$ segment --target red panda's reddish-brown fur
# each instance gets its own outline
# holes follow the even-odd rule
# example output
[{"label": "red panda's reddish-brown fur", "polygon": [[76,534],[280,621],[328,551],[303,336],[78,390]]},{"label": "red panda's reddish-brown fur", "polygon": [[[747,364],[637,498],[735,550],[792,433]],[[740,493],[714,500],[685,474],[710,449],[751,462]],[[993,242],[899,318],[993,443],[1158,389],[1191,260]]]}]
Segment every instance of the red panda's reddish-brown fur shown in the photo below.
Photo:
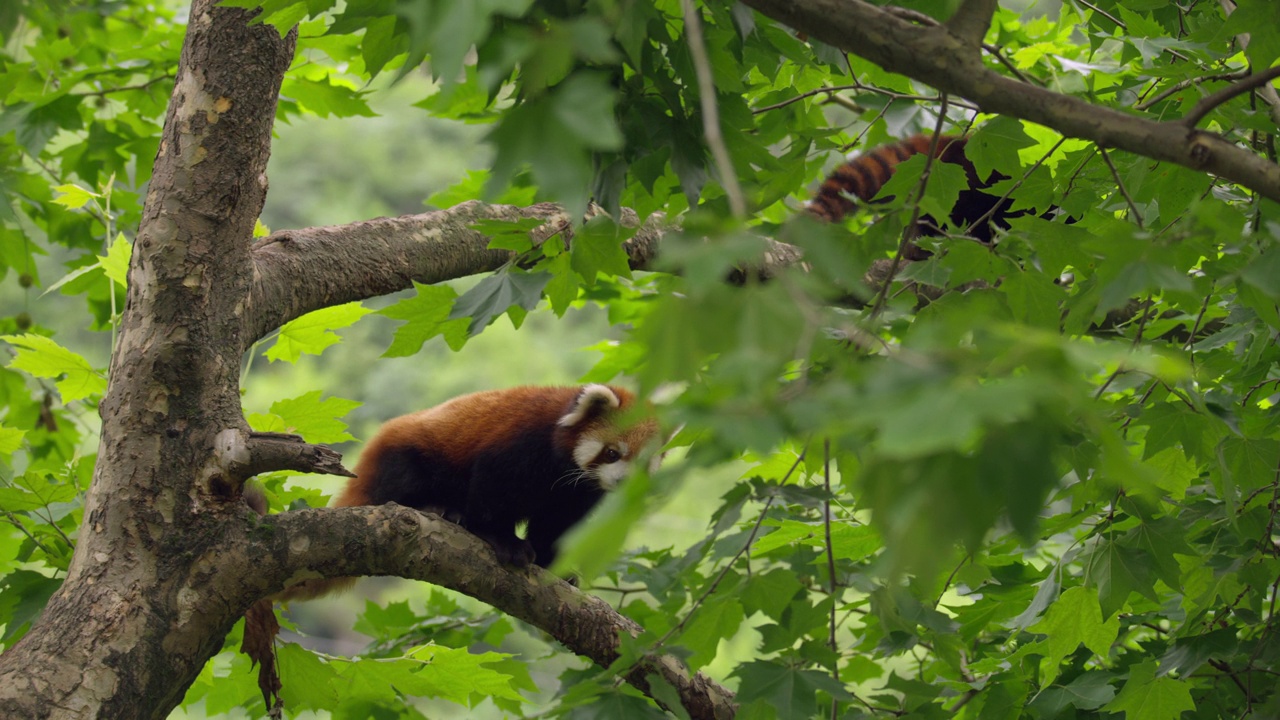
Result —
[{"label": "red panda's reddish-brown fur", "polygon": [[[950,215],[951,225],[984,242],[991,242],[996,227],[1007,228],[1006,218],[1018,214],[1008,212],[1010,201],[982,191],[1005,177],[996,173],[987,178],[980,178],[974,165],[965,154],[968,137],[942,134],[934,147],[932,134],[917,134],[899,141],[879,146],[838,166],[824,181],[807,207],[809,214],[828,222],[839,222],[856,207],[855,199],[869,203],[891,178],[899,164],[915,155],[927,155],[932,146],[936,160],[960,166],[966,172],[967,188],[962,191]],[[916,230],[920,236],[935,236],[940,234],[936,221],[923,217]],[[924,258],[929,254],[912,246],[911,251]]]},{"label": "red panda's reddish-brown fur", "polygon": [[[534,562],[546,568],[554,560],[557,542],[567,529],[582,519],[612,487],[626,475],[631,462],[657,437],[657,423],[637,408],[634,396],[624,389],[603,384],[578,387],[522,387],[463,395],[436,407],[387,421],[363,451],[355,473],[335,504],[342,507],[393,502],[433,512],[464,526],[488,542],[501,562],[521,566]],[[326,578],[301,581],[248,608],[241,651],[260,665],[258,683],[268,707],[277,705],[281,684],[275,669],[274,639],[279,629],[272,602],[312,598],[349,586],[355,578]],[[525,540],[514,535],[519,521],[527,521]]]},{"label": "red panda's reddish-brown fur", "polygon": [[[373,484],[379,461],[388,448],[409,446],[427,449],[439,454],[445,462],[460,466],[470,465],[478,452],[509,445],[535,428],[554,428],[583,389],[579,387],[545,387],[526,386],[500,390],[485,391],[458,397],[432,408],[396,418],[385,423],[363,452],[356,468],[356,477],[350,480],[335,504],[340,507],[376,504]],[[602,412],[594,418],[584,418],[584,424],[553,434],[552,441],[559,451],[571,455],[574,441],[585,432],[606,424],[615,415],[627,412],[634,403],[634,396],[622,387],[598,386],[610,389],[620,402],[616,411]],[[639,424],[620,434],[635,438],[647,433],[652,434],[653,424],[649,422]]]},{"label": "red panda's reddish-brown fur", "polygon": [[[521,387],[468,394],[428,409],[386,421],[363,451],[352,478],[334,503],[339,507],[397,503],[435,513],[460,524],[487,541],[504,563],[522,566],[532,562],[545,567],[554,560],[557,542],[567,529],[580,520],[626,472],[626,467],[657,435],[657,424],[651,417],[631,417],[637,401],[629,391],[616,386],[590,385],[579,387]],[[303,580],[274,596],[275,600],[307,599],[349,586],[352,578]],[[514,536],[516,523],[527,520],[527,539]]]}]

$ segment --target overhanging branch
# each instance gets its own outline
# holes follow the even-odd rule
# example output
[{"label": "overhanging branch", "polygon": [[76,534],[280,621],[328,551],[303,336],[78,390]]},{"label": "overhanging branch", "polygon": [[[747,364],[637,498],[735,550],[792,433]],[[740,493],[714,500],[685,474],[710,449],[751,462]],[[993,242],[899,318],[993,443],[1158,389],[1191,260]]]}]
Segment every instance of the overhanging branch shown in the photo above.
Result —
[{"label": "overhanging branch", "polygon": [[907,76],[975,103],[983,111],[1024,119],[1049,127],[1062,134],[1217,175],[1253,190],[1267,198],[1280,202],[1280,166],[1212,133],[1191,128],[1178,121],[1156,122],[1008,78],[985,66],[977,54],[970,52],[964,41],[943,26],[927,27],[917,26],[862,0],[743,0],[746,4],[767,16],[844,51],[862,57],[889,71]]},{"label": "overhanging branch", "polygon": [[946,24],[952,33],[974,47],[975,53],[980,47],[994,15],[999,6],[998,0],[965,0],[948,20]]},{"label": "overhanging branch", "polygon": [[[604,602],[537,568],[514,572],[500,565],[486,543],[453,524],[436,517],[393,504],[380,506],[287,512],[262,518],[262,526],[247,534],[243,552],[254,558],[256,573],[228,575],[228,580],[240,587],[228,589],[247,600],[280,591],[283,577],[296,581],[312,578],[363,575],[392,575],[425,581],[464,593],[539,628],[576,653],[606,668],[618,658],[619,632],[638,635],[642,629]],[[690,675],[681,662],[671,656],[657,656],[640,663],[624,677],[634,686],[648,693],[649,677],[656,674],[677,690],[685,710],[695,719],[731,718],[736,707],[733,694],[702,674]]]},{"label": "overhanging branch", "polygon": [[[346,225],[282,231],[267,237],[253,247],[254,278],[244,336],[250,343],[292,319],[321,308],[411,288],[412,281],[427,284],[493,271],[516,258],[511,251],[486,249],[491,238],[469,227],[481,219],[514,220],[537,218],[546,223],[532,234],[537,243],[558,232],[571,234],[573,223],[560,206],[548,203],[529,206],[493,205],[472,201],[441,211],[359,222]],[[665,235],[680,228],[668,224],[664,215],[652,215],[641,224],[633,211],[624,208],[622,224],[640,229],[623,244],[631,269],[648,269]],[[750,270],[750,275],[767,278],[800,261],[801,252],[796,247],[764,238],[768,248],[759,266]]]},{"label": "overhanging branch", "polygon": [[[429,284],[494,270],[515,258],[511,251],[488,249],[489,237],[469,227],[480,220],[514,221],[534,218],[546,221],[543,240],[557,232],[570,232],[573,224],[560,206],[546,203],[523,207],[469,201],[441,211],[358,222],[341,226],[319,227],[277,232],[253,246],[254,281],[250,299],[250,311],[245,315],[246,337],[250,343],[295,317],[321,308],[399,291],[411,287],[413,281]],[[627,247],[634,267],[650,260],[662,231],[660,222],[647,222]]]}]

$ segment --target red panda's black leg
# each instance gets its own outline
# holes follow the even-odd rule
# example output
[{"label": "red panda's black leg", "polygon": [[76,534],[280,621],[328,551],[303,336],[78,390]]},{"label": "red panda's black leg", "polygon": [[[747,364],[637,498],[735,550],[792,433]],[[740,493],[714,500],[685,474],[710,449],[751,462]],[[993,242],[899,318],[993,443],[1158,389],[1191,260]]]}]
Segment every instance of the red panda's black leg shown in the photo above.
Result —
[{"label": "red panda's black leg", "polygon": [[535,552],[531,544],[515,535],[515,527],[527,509],[526,502],[512,478],[503,468],[505,457],[499,455],[478,459],[472,470],[463,516],[465,527],[491,545],[500,563],[524,568],[535,560]]},{"label": "red panda's black leg", "polygon": [[536,555],[535,563],[542,567],[549,567],[557,557],[559,540],[568,530],[582,520],[599,501],[604,492],[591,485],[581,484],[567,488],[563,488],[552,497],[553,501],[539,513],[529,519],[526,535]]},{"label": "red panda's black leg", "polygon": [[435,514],[448,522],[462,526],[466,525],[465,518],[460,510],[443,505],[425,505],[417,509],[423,512]]},{"label": "red panda's black leg", "polygon": [[487,542],[493,549],[498,560],[502,564],[523,568],[534,562],[536,554],[531,544],[527,541],[519,538],[512,532],[490,532],[480,529],[468,528],[476,535]]}]

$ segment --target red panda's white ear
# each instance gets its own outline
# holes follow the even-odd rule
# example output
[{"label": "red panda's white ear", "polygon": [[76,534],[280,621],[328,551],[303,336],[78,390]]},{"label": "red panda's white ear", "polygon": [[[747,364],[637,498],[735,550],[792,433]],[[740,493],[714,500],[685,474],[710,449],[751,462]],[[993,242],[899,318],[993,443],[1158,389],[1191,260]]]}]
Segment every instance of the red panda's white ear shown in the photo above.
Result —
[{"label": "red panda's white ear", "polygon": [[572,427],[608,409],[618,408],[621,403],[616,393],[606,385],[592,384],[584,387],[577,397],[571,410],[557,421],[560,427]]}]

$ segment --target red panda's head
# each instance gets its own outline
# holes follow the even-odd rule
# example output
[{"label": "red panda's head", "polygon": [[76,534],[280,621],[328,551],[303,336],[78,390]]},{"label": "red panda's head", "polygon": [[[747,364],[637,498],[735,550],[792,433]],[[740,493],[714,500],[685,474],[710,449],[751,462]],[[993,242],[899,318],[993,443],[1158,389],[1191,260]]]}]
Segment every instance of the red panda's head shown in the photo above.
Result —
[{"label": "red panda's head", "polygon": [[611,490],[630,473],[633,459],[658,436],[658,425],[652,417],[634,418],[630,412],[634,405],[634,397],[627,390],[600,384],[583,386],[557,424],[565,448],[569,450],[575,463],[583,472],[583,476],[594,479],[602,489]]}]

